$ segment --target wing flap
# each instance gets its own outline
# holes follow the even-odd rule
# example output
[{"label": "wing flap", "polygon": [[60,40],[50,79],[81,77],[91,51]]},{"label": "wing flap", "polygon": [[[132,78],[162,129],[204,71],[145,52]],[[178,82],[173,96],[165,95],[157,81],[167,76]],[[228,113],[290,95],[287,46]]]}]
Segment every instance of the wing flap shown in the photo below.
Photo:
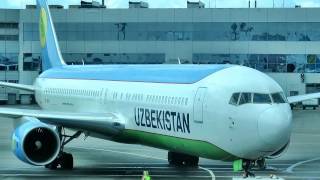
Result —
[{"label": "wing flap", "polygon": [[293,103],[300,102],[307,100],[313,99],[320,98],[320,93],[313,93],[309,94],[306,94],[302,95],[292,96],[287,97],[289,103]]},{"label": "wing flap", "polygon": [[19,118],[24,116],[29,117],[34,117],[45,123],[61,126],[69,128],[78,129],[91,132],[102,133],[106,135],[112,135],[118,132],[124,128],[124,122],[113,113],[72,113],[66,112],[50,111],[34,109],[29,109],[7,108],[0,108],[0,117]]}]

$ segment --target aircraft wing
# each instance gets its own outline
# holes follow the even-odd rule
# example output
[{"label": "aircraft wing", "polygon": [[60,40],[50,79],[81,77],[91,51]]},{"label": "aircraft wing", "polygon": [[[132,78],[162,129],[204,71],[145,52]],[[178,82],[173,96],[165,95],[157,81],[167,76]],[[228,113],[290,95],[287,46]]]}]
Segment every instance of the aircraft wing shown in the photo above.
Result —
[{"label": "aircraft wing", "polygon": [[309,94],[305,94],[303,95],[291,96],[287,97],[289,103],[294,103],[303,101],[307,100],[312,99],[320,98],[320,93],[313,93]]},{"label": "aircraft wing", "polygon": [[34,92],[35,91],[35,87],[32,85],[26,85],[15,83],[9,83],[1,81],[0,82],[0,86],[6,87],[19,89],[22,90],[30,91]]},{"label": "aircraft wing", "polygon": [[25,117],[32,117],[36,118],[45,123],[64,127],[74,129],[92,132],[96,132],[105,134],[112,135],[118,132],[124,128],[124,123],[113,113],[80,113],[51,111],[34,109],[5,108],[0,108],[0,117],[18,118]]}]

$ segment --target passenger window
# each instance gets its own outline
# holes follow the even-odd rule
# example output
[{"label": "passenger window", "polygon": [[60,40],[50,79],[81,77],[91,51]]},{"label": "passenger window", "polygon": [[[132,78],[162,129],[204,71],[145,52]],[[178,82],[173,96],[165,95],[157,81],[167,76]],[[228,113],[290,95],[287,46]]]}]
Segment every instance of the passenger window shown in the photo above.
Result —
[{"label": "passenger window", "polygon": [[230,102],[229,100],[229,104],[236,105],[237,105],[240,94],[241,93],[234,93],[231,97]]},{"label": "passenger window", "polygon": [[251,103],[252,101],[252,93],[241,93],[239,104],[240,105],[248,103]]},{"label": "passenger window", "polygon": [[275,93],[271,94],[274,104],[275,103],[285,103],[285,101],[281,94],[279,93]]},{"label": "passenger window", "polygon": [[272,102],[270,98],[269,94],[266,94],[254,93],[253,98],[253,103],[262,104],[271,104]]}]

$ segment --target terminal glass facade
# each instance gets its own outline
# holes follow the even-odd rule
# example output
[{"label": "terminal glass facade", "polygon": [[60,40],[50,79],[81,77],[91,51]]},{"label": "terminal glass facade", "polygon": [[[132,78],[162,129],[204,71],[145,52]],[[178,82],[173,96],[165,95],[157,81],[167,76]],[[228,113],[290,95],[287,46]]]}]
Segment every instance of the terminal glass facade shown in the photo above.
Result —
[{"label": "terminal glass facade", "polygon": [[[161,54],[141,53],[142,54],[134,53],[104,53],[106,54],[98,53],[63,53],[62,55],[64,59],[68,65],[95,64],[161,64],[165,63],[165,53]],[[23,57],[24,61],[23,66],[25,71],[41,71],[41,58],[40,54],[36,53],[24,53]]]},{"label": "terminal glass facade", "polygon": [[309,73],[320,72],[320,55],[311,54],[307,55],[295,54],[204,54],[198,53],[193,55],[193,64],[222,64],[226,63],[243,65],[254,68],[263,72],[298,73],[305,73],[305,72]]},{"label": "terminal glass facade", "polygon": [[[56,28],[59,40],[64,41],[93,41],[104,40],[108,41],[112,40],[127,41],[320,41],[320,23],[286,22],[230,22],[196,22],[192,23],[186,22],[176,22],[172,23],[166,22],[159,23],[145,22],[131,23],[55,23]],[[24,23],[24,41],[38,41],[38,23]]]},{"label": "terminal glass facade", "polygon": [[[320,22],[258,22],[184,22],[142,22],[112,23],[108,22],[94,23],[89,22],[83,23],[74,23],[55,23],[56,28],[59,41],[82,41],[86,42],[91,41],[164,41],[197,41],[201,42],[210,41],[271,41],[275,42],[280,41],[320,41]],[[239,64],[255,68],[264,72],[293,72],[297,73],[310,72],[320,72],[320,68],[319,55],[313,54],[235,54],[231,53],[233,52],[221,54],[197,53],[194,52],[190,61],[194,64],[209,64],[224,63]],[[88,53],[67,53],[63,55],[68,64],[160,64],[165,62],[166,57],[165,53],[108,53],[104,54],[86,52]],[[23,37],[24,41],[39,41],[38,23],[23,23]],[[27,53],[27,58],[24,54],[24,69],[37,69],[39,62],[32,63],[28,62],[30,58]]]}]

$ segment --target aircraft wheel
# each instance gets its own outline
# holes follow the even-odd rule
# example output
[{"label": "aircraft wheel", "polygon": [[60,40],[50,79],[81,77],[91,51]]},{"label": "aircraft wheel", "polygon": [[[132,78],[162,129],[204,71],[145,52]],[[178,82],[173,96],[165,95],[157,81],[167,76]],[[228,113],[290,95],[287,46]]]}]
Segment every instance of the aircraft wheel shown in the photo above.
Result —
[{"label": "aircraft wheel", "polygon": [[264,159],[260,159],[256,161],[257,167],[262,170],[265,170],[267,166],[266,163],[265,159],[263,158]]},{"label": "aircraft wheel", "polygon": [[188,157],[188,160],[186,161],[186,165],[191,166],[198,166],[199,161],[199,157],[193,156]]},{"label": "aircraft wheel", "polygon": [[54,161],[49,164],[45,165],[45,168],[52,170],[56,170],[58,166],[58,162],[56,158]]},{"label": "aircraft wheel", "polygon": [[170,165],[179,166],[198,166],[199,161],[199,157],[189,155],[181,153],[172,152],[168,152],[168,161]]},{"label": "aircraft wheel", "polygon": [[61,169],[69,170],[73,169],[73,158],[72,154],[63,152],[62,151],[61,155],[58,156],[54,161],[49,164],[45,165],[45,168],[52,170],[54,170],[58,169],[58,167]]},{"label": "aircraft wheel", "polygon": [[172,152],[168,152],[168,159],[169,165],[172,165],[177,166],[182,165],[182,161],[181,161],[179,156],[178,153]]},{"label": "aircraft wheel", "polygon": [[73,158],[72,154],[68,153],[63,153],[61,157],[61,162],[60,164],[62,169],[66,169],[69,170],[73,169]]}]

